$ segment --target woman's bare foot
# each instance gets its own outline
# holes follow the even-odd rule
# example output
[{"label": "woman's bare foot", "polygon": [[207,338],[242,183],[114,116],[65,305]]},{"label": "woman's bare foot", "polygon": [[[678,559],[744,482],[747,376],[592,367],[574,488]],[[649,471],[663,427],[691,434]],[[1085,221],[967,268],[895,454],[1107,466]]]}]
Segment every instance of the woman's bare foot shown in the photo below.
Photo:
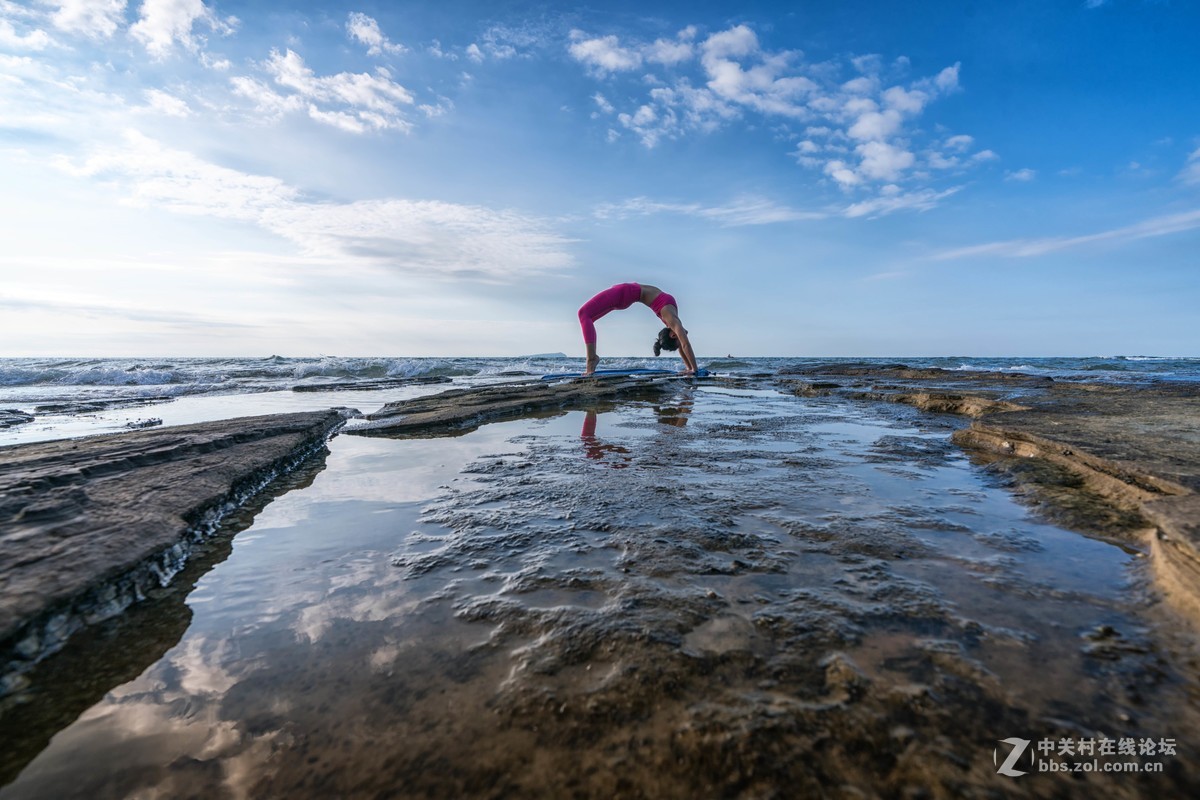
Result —
[{"label": "woman's bare foot", "polygon": [[581,375],[586,376],[593,374],[598,366],[600,360],[598,356],[596,356],[586,359],[585,366],[585,370]]}]

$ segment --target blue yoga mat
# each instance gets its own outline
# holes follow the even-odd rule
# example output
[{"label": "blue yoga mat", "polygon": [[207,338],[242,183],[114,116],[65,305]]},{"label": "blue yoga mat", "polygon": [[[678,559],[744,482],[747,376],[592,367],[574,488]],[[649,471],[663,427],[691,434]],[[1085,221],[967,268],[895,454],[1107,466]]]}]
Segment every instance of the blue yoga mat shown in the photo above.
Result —
[{"label": "blue yoga mat", "polygon": [[[670,370],[643,368],[637,369],[607,369],[597,370],[589,377],[602,378],[629,376],[671,376],[679,374]],[[542,380],[557,380],[583,377],[581,372],[561,373],[549,374],[542,376]],[[704,377],[708,375],[707,370],[702,369],[697,372],[696,377]]]}]

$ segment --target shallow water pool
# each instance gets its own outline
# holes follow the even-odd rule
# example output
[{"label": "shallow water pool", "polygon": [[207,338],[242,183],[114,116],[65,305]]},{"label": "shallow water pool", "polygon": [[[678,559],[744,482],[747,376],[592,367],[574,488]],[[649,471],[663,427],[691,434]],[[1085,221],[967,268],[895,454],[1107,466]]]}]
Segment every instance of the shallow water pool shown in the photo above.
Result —
[{"label": "shallow water pool", "polygon": [[77,709],[45,713],[48,740],[0,797],[582,796],[674,797],[902,793],[1131,796],[1195,785],[1194,754],[1139,756],[1164,770],[1135,776],[1031,774],[1018,781],[996,772],[999,739],[1189,738],[1196,717],[1194,676],[1172,655],[1141,581],[1139,551],[1040,521],[949,442],[953,424],[901,407],[692,386],[656,403],[637,402],[488,425],[461,436],[396,439],[337,436],[322,467],[262,509],[183,599],[123,619],[121,637],[139,639],[171,614],[173,632],[134,672],[85,703],[48,678],[29,690],[36,704],[71,695]]}]

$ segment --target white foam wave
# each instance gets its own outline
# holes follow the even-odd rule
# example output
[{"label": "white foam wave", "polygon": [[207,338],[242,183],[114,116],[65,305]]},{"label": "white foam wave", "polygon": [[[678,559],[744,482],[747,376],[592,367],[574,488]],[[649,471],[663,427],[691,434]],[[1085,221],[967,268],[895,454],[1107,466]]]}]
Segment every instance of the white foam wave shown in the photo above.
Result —
[{"label": "white foam wave", "polygon": [[127,368],[92,368],[68,374],[56,382],[68,385],[131,386],[167,385],[190,382],[191,376],[174,370]]},{"label": "white foam wave", "polygon": [[966,371],[987,372],[992,371],[1001,372],[1005,371],[1022,372],[1034,372],[1045,371],[1043,368],[1032,365],[1025,364],[1017,365],[991,366],[974,365],[969,363],[963,363],[956,367],[949,368],[949,371]]}]

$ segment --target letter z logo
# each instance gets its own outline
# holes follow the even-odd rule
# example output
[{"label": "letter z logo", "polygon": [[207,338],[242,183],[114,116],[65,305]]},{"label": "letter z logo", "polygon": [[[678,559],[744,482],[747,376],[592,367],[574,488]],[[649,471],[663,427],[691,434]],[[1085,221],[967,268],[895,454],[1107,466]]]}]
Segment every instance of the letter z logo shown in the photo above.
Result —
[{"label": "letter z logo", "polygon": [[[1027,773],[1013,768],[1032,741],[1014,737],[1010,737],[999,742],[1010,745],[1012,748],[1003,762],[997,769],[998,774],[1016,778]],[[995,765],[998,761],[998,748],[993,750],[993,761]]]}]

